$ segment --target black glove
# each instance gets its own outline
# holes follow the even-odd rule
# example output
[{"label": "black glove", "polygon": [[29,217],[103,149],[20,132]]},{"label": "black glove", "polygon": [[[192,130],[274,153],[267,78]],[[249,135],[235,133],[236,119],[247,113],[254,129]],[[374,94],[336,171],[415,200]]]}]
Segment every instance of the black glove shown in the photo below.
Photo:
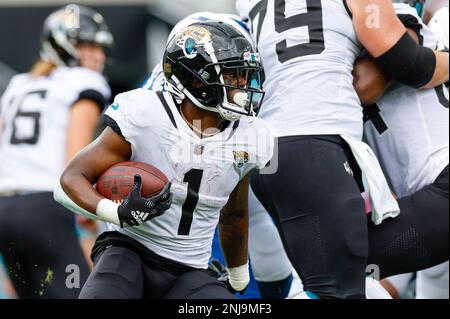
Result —
[{"label": "black glove", "polygon": [[[229,276],[228,272],[226,268],[220,261],[216,259],[212,259],[209,264],[209,266],[207,270],[209,274],[225,284],[227,288],[232,294],[236,294],[238,291],[234,290],[231,285],[229,281]],[[248,287],[248,285],[241,291],[238,292],[242,295],[243,295]]]},{"label": "black glove", "polygon": [[212,259],[209,263],[207,271],[211,276],[216,278],[221,281],[224,281],[220,279],[222,278],[225,277],[228,277],[228,273],[225,267],[221,263],[220,261],[216,259]]},{"label": "black glove", "polygon": [[132,190],[127,197],[119,207],[118,212],[119,219],[122,227],[133,226],[137,226],[163,214],[170,208],[172,201],[173,195],[170,191],[171,183],[167,183],[159,194],[153,197],[145,198],[141,197],[142,180],[140,175],[136,174],[134,177],[134,184]]}]

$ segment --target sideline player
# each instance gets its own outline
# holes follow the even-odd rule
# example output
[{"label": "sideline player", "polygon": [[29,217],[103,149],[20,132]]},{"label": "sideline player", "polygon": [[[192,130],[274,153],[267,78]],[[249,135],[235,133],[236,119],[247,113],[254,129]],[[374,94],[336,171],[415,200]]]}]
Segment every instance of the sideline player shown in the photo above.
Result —
[{"label": "sideline player", "polygon": [[67,266],[78,265],[81,284],[88,278],[89,269],[75,233],[75,218],[53,200],[52,191],[66,163],[80,150],[92,141],[100,114],[110,97],[110,89],[101,73],[106,58],[103,48],[112,44],[112,36],[100,14],[88,8],[70,5],[52,13],[44,23],[41,57],[29,73],[17,75],[11,81],[1,100],[0,113],[6,123],[0,141],[0,251],[7,266],[9,276],[20,298],[77,298],[81,289],[66,287]]}]

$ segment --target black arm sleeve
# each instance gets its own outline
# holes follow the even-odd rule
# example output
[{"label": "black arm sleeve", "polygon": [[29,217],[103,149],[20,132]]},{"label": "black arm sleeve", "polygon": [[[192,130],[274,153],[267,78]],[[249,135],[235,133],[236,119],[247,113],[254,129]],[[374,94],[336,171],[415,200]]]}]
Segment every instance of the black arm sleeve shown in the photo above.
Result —
[{"label": "black arm sleeve", "polygon": [[406,31],[401,39],[387,52],[374,60],[387,75],[408,86],[415,88],[420,88],[430,82],[433,77],[437,65],[436,57],[433,50],[418,45]]}]

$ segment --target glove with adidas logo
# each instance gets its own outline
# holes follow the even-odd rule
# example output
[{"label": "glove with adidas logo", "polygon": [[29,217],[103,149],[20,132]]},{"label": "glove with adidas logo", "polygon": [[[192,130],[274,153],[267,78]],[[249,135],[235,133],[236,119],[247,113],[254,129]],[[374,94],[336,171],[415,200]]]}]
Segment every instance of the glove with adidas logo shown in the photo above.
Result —
[{"label": "glove with adidas logo", "polygon": [[118,215],[121,228],[125,227],[138,226],[156,217],[163,215],[171,206],[173,194],[170,191],[171,184],[170,182],[166,184],[159,194],[148,198],[143,198],[141,195],[142,181],[141,176],[137,174],[134,177],[134,184],[132,190],[123,202],[118,208]]}]

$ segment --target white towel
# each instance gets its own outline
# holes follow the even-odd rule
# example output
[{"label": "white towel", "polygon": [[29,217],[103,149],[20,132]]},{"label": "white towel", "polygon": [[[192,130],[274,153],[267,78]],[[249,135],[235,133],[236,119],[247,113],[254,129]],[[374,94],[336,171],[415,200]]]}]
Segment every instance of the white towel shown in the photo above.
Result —
[{"label": "white towel", "polygon": [[380,225],[385,219],[397,217],[400,213],[400,209],[398,203],[393,195],[376,156],[370,146],[363,142],[351,137],[342,135],[341,137],[345,140],[350,147],[355,158],[362,172],[362,178],[365,190],[369,193],[370,201],[372,209],[372,220],[375,225]]}]

